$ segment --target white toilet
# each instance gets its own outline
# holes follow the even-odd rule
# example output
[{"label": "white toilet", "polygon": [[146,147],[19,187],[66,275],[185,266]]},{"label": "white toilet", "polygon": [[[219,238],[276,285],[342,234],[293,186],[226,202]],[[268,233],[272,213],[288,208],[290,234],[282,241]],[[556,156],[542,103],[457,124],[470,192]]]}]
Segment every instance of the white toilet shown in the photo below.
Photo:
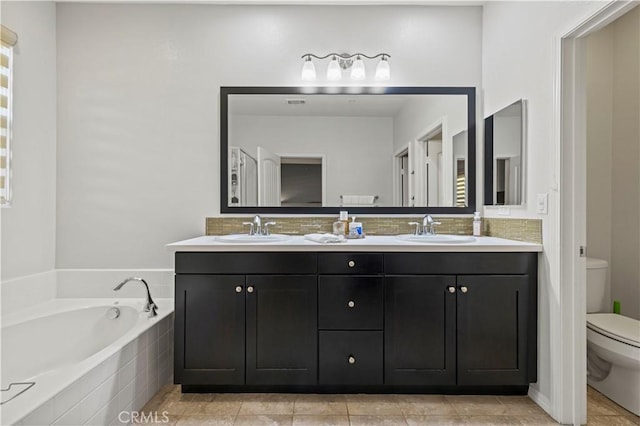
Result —
[{"label": "white toilet", "polygon": [[607,291],[606,280],[608,264],[605,260],[591,258],[587,258],[587,356],[588,384],[636,415],[640,415],[640,321],[617,314],[609,313],[605,304]]}]

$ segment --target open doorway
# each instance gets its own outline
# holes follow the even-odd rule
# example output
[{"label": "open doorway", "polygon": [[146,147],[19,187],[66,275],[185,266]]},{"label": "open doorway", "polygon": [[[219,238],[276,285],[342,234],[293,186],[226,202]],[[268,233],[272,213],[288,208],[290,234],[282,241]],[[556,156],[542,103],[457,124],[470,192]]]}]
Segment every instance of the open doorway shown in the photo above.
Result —
[{"label": "open doorway", "polygon": [[[566,284],[561,287],[560,300],[567,300],[560,315],[562,327],[551,337],[557,345],[571,341],[571,349],[560,354],[559,364],[572,367],[562,370],[559,383],[564,387],[559,399],[559,418],[572,420],[575,425],[587,423],[587,319],[586,256],[589,252],[588,222],[588,185],[587,181],[589,124],[589,102],[587,61],[588,57],[588,38],[636,7],[638,3],[626,2],[612,2],[603,7],[600,11],[561,37],[561,60],[559,64],[558,109],[561,124],[557,134],[561,153],[560,176],[560,281]],[[634,80],[635,88],[627,87],[629,92],[639,93],[638,75]],[[635,228],[627,232],[638,234],[640,224],[636,217]],[[636,50],[634,67],[638,69],[638,50]],[[638,111],[631,122],[637,124]],[[638,164],[637,150],[633,161]],[[639,196],[637,185],[634,196]],[[634,30],[638,31],[639,26],[636,22]],[[638,135],[634,141],[638,144]],[[629,187],[620,185],[621,189]]]},{"label": "open doorway", "polygon": [[286,207],[320,207],[325,205],[326,197],[325,172],[325,159],[324,155],[313,155],[285,154],[280,156],[281,160],[281,206]]}]

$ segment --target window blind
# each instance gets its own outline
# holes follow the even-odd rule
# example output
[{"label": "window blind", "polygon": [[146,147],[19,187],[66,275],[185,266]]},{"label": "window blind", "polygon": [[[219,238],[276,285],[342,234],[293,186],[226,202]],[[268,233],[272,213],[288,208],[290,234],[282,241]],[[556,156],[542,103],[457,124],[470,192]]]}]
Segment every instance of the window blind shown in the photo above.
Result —
[{"label": "window blind", "polygon": [[456,187],[456,207],[466,207],[466,183],[465,164],[465,160],[457,160]]},{"label": "window blind", "polygon": [[10,204],[11,198],[11,135],[12,113],[13,54],[13,47],[17,40],[16,34],[4,26],[0,26],[0,205],[6,205]]}]

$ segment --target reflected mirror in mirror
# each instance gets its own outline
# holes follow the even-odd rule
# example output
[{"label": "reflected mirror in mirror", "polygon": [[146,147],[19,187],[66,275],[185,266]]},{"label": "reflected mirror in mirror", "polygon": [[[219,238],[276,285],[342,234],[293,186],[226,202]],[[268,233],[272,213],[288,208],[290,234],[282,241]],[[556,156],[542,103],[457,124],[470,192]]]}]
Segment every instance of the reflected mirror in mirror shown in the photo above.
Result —
[{"label": "reflected mirror in mirror", "polygon": [[519,100],[495,113],[485,119],[485,205],[520,205],[525,203],[525,172],[526,110],[526,100]]},{"label": "reflected mirror in mirror", "polygon": [[327,208],[348,208],[352,211],[381,211],[386,208],[451,207],[448,213],[473,211],[475,196],[470,190],[476,180],[469,177],[475,170],[475,163],[469,161],[470,144],[475,153],[475,141],[469,138],[470,117],[469,102],[475,101],[473,88],[452,88],[454,93],[446,93],[446,88],[438,88],[432,93],[305,93],[302,88],[291,93],[277,93],[291,88],[269,88],[276,93],[234,93],[233,88],[223,88],[231,93],[222,94],[227,126],[223,131],[223,155],[227,159],[222,212],[251,212],[250,208],[265,207],[272,211],[327,212]]}]

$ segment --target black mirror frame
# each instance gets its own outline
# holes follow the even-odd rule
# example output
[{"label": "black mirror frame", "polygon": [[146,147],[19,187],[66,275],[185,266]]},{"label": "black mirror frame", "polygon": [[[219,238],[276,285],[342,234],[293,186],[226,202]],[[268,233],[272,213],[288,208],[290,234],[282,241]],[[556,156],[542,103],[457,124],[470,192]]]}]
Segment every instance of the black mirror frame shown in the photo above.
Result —
[{"label": "black mirror frame", "polygon": [[[246,87],[220,87],[220,212],[227,214],[265,213],[290,215],[301,214],[337,214],[341,210],[348,209],[350,213],[367,214],[472,214],[476,209],[476,87],[314,87]],[[271,94],[304,95],[314,94],[341,95],[347,94],[396,95],[408,94],[419,95],[463,95],[467,97],[468,145],[467,185],[468,191],[468,207],[351,207],[258,207],[229,207],[228,202],[228,104],[229,96],[238,94]]]}]

